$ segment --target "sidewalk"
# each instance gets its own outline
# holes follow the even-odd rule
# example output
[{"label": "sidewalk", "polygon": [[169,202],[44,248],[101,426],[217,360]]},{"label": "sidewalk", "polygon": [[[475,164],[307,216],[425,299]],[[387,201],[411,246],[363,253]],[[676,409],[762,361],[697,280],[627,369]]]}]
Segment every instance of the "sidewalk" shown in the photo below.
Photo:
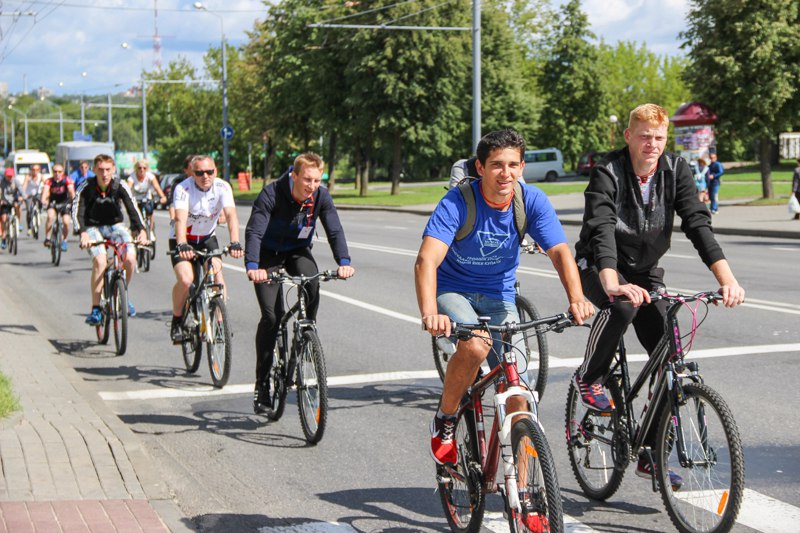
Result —
[{"label": "sidewalk", "polygon": [[38,331],[30,311],[10,298],[5,283],[0,285],[0,368],[11,380],[14,393],[18,396],[21,409],[0,423],[0,532],[146,532],[191,531],[141,442],[102,402],[88,391],[82,381]]},{"label": "sidewalk", "polygon": [[[721,201],[719,211],[712,219],[714,233],[721,235],[736,235],[796,239],[800,239],[800,220],[793,220],[785,205],[769,206],[757,206],[739,205],[743,200]],[[563,225],[582,225],[584,201],[582,192],[569,194],[553,195],[549,197],[555,208]],[[398,207],[336,205],[338,210],[376,210],[405,212],[429,216],[436,204],[427,204]],[[680,218],[676,216],[674,232],[680,232]]]}]

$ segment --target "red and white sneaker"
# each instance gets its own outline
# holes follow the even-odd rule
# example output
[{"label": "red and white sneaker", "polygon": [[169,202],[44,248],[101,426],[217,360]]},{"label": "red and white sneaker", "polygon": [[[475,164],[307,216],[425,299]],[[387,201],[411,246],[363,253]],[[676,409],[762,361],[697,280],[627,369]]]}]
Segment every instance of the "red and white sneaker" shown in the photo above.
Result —
[{"label": "red and white sneaker", "polygon": [[431,454],[436,463],[441,464],[449,463],[454,465],[457,461],[457,448],[454,436],[456,421],[456,417],[441,417],[435,416],[431,423],[430,429],[431,435]]}]

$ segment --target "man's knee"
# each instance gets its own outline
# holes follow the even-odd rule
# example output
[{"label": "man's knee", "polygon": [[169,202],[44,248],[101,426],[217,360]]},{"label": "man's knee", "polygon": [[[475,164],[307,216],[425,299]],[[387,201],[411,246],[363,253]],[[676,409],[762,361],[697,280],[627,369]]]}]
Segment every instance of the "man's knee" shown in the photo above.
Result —
[{"label": "man's knee", "polygon": [[458,351],[463,361],[473,365],[480,365],[487,357],[492,345],[492,339],[489,337],[484,338],[482,334],[480,337],[473,337],[467,340],[459,341],[458,347]]}]

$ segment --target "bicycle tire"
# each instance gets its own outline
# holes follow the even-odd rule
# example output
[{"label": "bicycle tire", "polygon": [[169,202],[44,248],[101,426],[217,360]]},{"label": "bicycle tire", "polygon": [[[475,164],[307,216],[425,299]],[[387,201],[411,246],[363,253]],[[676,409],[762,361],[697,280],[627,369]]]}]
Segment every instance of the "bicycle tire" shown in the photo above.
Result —
[{"label": "bicycle tire", "polygon": [[211,330],[208,335],[210,340],[206,343],[206,347],[210,373],[214,387],[221,388],[227,383],[230,376],[232,357],[232,347],[230,325],[225,304],[221,296],[211,299],[209,306]]},{"label": "bicycle tire", "polygon": [[[287,374],[288,364],[286,354],[276,345],[273,352],[273,363],[268,377],[270,386],[272,404],[272,408],[268,413],[268,418],[272,421],[276,421],[280,419],[284,412],[288,390],[288,386],[287,382],[289,378]],[[284,330],[279,330],[278,334],[279,338],[284,334]]]},{"label": "bicycle tire", "polygon": [[120,278],[117,278],[112,289],[111,302],[111,312],[113,324],[116,353],[118,355],[123,355],[126,351],[127,346],[128,310],[127,292],[124,280]]},{"label": "bicycle tire", "polygon": [[560,533],[564,531],[563,511],[559,485],[552,454],[545,436],[540,426],[529,418],[522,418],[513,424],[511,434],[513,455],[518,477],[517,484],[522,512],[509,509],[509,525],[512,532],[538,532]]},{"label": "bicycle tire", "polygon": [[[544,326],[535,328],[535,333],[530,330],[522,332],[523,348],[527,362],[527,372],[529,376],[535,375],[535,382],[528,385],[537,392],[540,402],[543,397],[547,383],[549,371],[549,350]],[[515,301],[520,322],[538,320],[541,316],[534,304],[522,295],[517,295]],[[532,350],[534,335],[536,339],[536,351]]]},{"label": "bicycle tire", "polygon": [[[567,444],[569,459],[574,475],[583,492],[590,498],[602,501],[612,496],[618,489],[622,481],[629,459],[624,450],[618,450],[614,447],[621,445],[623,426],[617,411],[604,415],[587,409],[582,403],[573,378],[569,387],[565,419]],[[621,409],[623,404],[617,382],[612,380],[607,383],[607,388],[615,404]]]},{"label": "bicycle tire", "polygon": [[[683,385],[683,397],[677,406],[678,416],[670,409],[666,409],[659,424],[656,451],[656,472],[663,501],[671,520],[677,529],[683,533],[717,533],[729,531],[735,523],[743,498],[744,482],[744,460],[740,436],[731,411],[720,394],[705,384],[689,383]],[[676,424],[680,425],[688,460],[685,467],[680,464],[678,449],[674,442]],[[674,491],[669,481],[669,470],[683,478],[683,485]]]},{"label": "bicycle tire", "polygon": [[54,222],[53,226],[50,232],[50,248],[51,262],[55,267],[56,263],[56,251],[54,243],[55,229],[56,231],[57,224]]},{"label": "bicycle tire", "polygon": [[145,247],[146,248],[141,248],[138,252],[139,256],[141,256],[142,265],[141,270],[144,272],[150,272],[150,265],[152,257],[151,254],[150,249]]},{"label": "bicycle tire", "polygon": [[18,251],[19,227],[19,221],[15,216],[12,220],[10,231],[10,236],[9,249],[12,255],[17,255]]},{"label": "bicycle tire", "polygon": [[107,344],[110,337],[110,330],[111,314],[109,288],[108,284],[110,280],[107,273],[104,273],[104,278],[102,292],[105,299],[105,303],[102,309],[102,315],[100,323],[96,327],[96,333],[99,344],[103,345]]},{"label": "bicycle tire", "polygon": [[[200,364],[202,353],[202,346],[199,336],[199,325],[192,328],[185,328],[185,321],[182,325],[184,332],[184,339],[181,344],[182,354],[187,373],[195,373],[198,369]],[[184,320],[191,315],[195,311],[189,308],[187,299],[184,305],[183,314]],[[191,285],[189,294],[194,291],[194,285]],[[188,334],[188,340],[186,337]]]},{"label": "bicycle tire", "polygon": [[297,356],[297,398],[298,408],[302,429],[308,444],[316,444],[322,439],[326,427],[328,407],[328,394],[326,370],[323,349],[317,333],[312,329],[307,329],[302,332],[300,345]]},{"label": "bicycle tire", "polygon": [[61,223],[54,223],[54,231],[53,238],[51,242],[51,246],[53,249],[53,262],[56,267],[60,265],[61,255],[62,255],[61,244],[63,237],[61,229]]},{"label": "bicycle tire", "polygon": [[443,382],[449,360],[453,354],[445,354],[438,346],[436,337],[431,337],[433,357],[436,369],[442,382]]},{"label": "bicycle tire", "polygon": [[453,475],[440,466],[438,470],[437,480],[440,499],[447,521],[452,531],[456,533],[476,533],[480,531],[485,509],[485,496],[483,488],[483,474],[481,470],[475,426],[474,413],[471,409],[465,409],[459,417],[456,425],[454,437],[457,444],[458,464],[456,468],[458,477]]},{"label": "bicycle tire", "polygon": [[31,232],[34,239],[37,240],[39,239],[39,231],[41,220],[40,210],[38,206],[34,206],[33,211],[31,217]]}]

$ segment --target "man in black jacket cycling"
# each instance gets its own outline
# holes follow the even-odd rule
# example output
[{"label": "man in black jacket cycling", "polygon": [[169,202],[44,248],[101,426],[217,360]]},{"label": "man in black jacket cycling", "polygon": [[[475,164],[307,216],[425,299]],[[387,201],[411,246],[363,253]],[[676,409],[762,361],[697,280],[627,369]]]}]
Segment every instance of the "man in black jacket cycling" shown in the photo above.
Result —
[{"label": "man in black jacket cycling", "polygon": [[[624,133],[627,147],[609,154],[603,162],[593,168],[585,194],[585,213],[576,252],[584,293],[600,310],[592,326],[583,364],[576,374],[575,383],[585,406],[596,411],[610,411],[613,407],[603,391],[602,380],[609,368],[620,339],[629,325],[633,324],[638,339],[650,354],[664,332],[665,302],[650,303],[649,291],[664,287],[664,271],[657,263],[669,249],[675,214],[680,217],[682,229],[718,282],[725,307],[735,307],[744,301],[745,291],[737,282],[712,231],[710,213],[698,199],[691,169],[685,160],[673,154],[664,154],[669,120],[666,110],[654,104],[642,104],[630,113],[629,124]],[[645,454],[641,454],[636,475],[652,477],[652,465]],[[656,440],[652,430],[644,443],[653,446]],[[680,486],[682,480],[670,471],[673,486]]]},{"label": "man in black jacket cycling", "polygon": [[[312,241],[318,218],[322,222],[335,260],[339,266],[337,272],[340,278],[349,278],[356,272],[350,264],[350,258],[343,229],[331,197],[326,188],[320,188],[323,162],[319,155],[310,152],[299,155],[295,160],[292,171],[265,187],[256,199],[245,232],[245,259],[248,278],[255,283],[255,290],[262,315],[256,333],[256,379],[253,410],[259,415],[271,408],[269,377],[283,304],[278,299],[278,285],[264,283],[270,274],[283,268],[291,275],[314,275],[319,271],[311,253]],[[313,282],[309,286],[308,317],[315,320],[319,302],[319,283]]]},{"label": "man in black jacket cycling", "polygon": [[[72,213],[75,229],[80,235],[80,249],[89,248],[89,254],[92,258],[91,289],[92,311],[86,319],[87,324],[94,327],[101,322],[102,315],[99,307],[103,283],[103,274],[106,268],[107,258],[104,246],[95,246],[89,247],[89,243],[106,239],[112,239],[118,242],[130,244],[133,240],[123,221],[122,204],[129,215],[131,229],[136,235],[136,244],[146,244],[146,236],[143,219],[136,205],[128,185],[114,178],[116,167],[113,159],[110,155],[100,154],[94,159],[94,170],[96,177],[90,178],[83,182],[76,195]],[[123,260],[128,287],[131,284],[136,267],[136,249],[132,246],[126,246]],[[128,303],[130,316],[135,316],[135,308],[129,298]]]}]

